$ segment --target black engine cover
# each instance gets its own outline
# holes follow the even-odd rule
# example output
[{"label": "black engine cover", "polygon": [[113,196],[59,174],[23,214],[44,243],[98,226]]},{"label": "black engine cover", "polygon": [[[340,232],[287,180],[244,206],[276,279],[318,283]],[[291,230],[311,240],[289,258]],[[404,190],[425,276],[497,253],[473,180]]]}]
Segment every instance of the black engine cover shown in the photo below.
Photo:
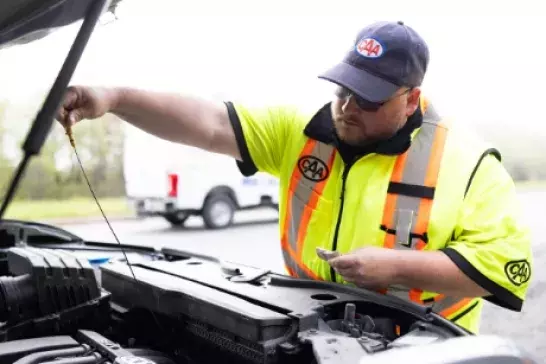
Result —
[{"label": "black engine cover", "polygon": [[[169,325],[168,331],[175,331],[187,346],[187,340],[198,339],[195,343],[205,343],[207,348],[215,348],[232,354],[249,362],[266,363],[286,362],[291,357],[296,358],[302,351],[314,349],[317,354],[326,349],[325,355],[331,355],[332,345],[337,362],[354,362],[354,358],[380,351],[395,346],[402,335],[414,335],[417,341],[424,339],[428,342],[469,334],[465,331],[432,313],[428,309],[377,293],[332,283],[295,279],[250,267],[229,268],[211,259],[191,258],[171,249],[163,251],[170,261],[147,262],[130,266],[118,262],[101,266],[103,287],[112,294],[112,304],[120,309],[120,313],[139,312],[126,321],[136,322],[147,310],[155,315],[152,321],[140,324],[148,331],[154,330],[153,322]],[[132,326],[131,333],[137,335],[138,327]],[[331,345],[323,346],[333,338]]]},{"label": "black engine cover", "polygon": [[7,263],[10,276],[0,276],[0,320],[5,323],[0,329],[0,342],[23,337],[30,337],[55,333],[69,332],[79,327],[98,328],[101,324],[106,324],[109,318],[109,293],[100,289],[94,268],[86,261],[60,250],[41,249],[29,247],[12,247],[7,252]]}]

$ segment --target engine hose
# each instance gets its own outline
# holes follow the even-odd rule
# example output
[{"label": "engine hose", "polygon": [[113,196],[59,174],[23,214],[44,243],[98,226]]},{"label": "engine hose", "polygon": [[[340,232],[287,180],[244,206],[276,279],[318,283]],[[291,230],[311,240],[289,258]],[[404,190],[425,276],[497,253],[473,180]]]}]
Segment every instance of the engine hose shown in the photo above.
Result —
[{"label": "engine hose", "polygon": [[102,362],[103,359],[99,354],[95,353],[92,355],[79,357],[69,358],[64,358],[64,359],[45,362],[41,362],[40,364],[96,364],[100,362]]},{"label": "engine hose", "polygon": [[45,360],[48,360],[52,358],[71,356],[85,354],[89,350],[89,346],[84,345],[73,348],[61,349],[33,353],[21,358],[12,364],[36,364],[40,363]]}]

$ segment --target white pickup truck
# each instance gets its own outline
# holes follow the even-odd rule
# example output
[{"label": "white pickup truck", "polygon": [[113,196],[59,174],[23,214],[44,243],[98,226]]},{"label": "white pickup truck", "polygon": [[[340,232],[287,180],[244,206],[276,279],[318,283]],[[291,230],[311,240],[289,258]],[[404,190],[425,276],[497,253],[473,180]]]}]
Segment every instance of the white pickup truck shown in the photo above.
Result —
[{"label": "white pickup truck", "polygon": [[126,124],[124,154],[124,171],[126,195],[140,217],[161,216],[175,226],[183,225],[188,218],[193,215],[201,216],[206,227],[210,229],[224,228],[231,225],[235,213],[239,210],[266,207],[278,209],[278,180],[268,174],[260,173],[248,178],[240,174],[234,158],[166,141]]}]

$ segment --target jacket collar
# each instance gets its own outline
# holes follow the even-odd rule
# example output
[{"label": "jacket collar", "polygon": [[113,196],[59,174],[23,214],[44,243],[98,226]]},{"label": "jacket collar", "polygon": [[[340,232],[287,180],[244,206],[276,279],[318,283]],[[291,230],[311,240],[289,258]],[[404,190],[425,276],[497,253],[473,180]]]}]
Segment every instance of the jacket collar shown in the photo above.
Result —
[{"label": "jacket collar", "polygon": [[408,118],[407,122],[395,135],[388,139],[365,147],[361,147],[357,148],[346,145],[338,139],[333,123],[331,112],[331,103],[328,103],[319,109],[306,126],[303,133],[308,137],[327,144],[334,144],[342,154],[351,154],[364,155],[370,153],[375,153],[385,155],[398,155],[403,153],[408,150],[411,144],[412,134],[415,130],[421,126],[423,118],[421,108],[417,108],[416,112]]}]

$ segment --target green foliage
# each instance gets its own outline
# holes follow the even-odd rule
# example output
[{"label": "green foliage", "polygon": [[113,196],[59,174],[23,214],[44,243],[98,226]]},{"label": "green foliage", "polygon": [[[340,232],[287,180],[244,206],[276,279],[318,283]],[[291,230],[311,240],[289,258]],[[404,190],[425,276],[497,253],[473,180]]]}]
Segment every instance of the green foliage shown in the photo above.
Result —
[{"label": "green foliage", "polygon": [[[89,198],[91,194],[80,165],[65,133],[64,129],[55,121],[52,129],[39,154],[31,159],[20,185],[15,198],[19,200],[40,200],[63,199],[82,197]],[[82,122],[73,129],[77,151],[95,194],[99,197],[119,197],[125,195],[123,169],[123,123],[115,117],[109,114],[100,119]],[[36,110],[29,107],[6,111],[6,103],[0,103],[0,162],[0,199],[4,195],[13,173],[22,156],[21,147],[28,132]],[[17,141],[18,149],[15,158],[8,158],[4,147],[7,137]]]},{"label": "green foliage", "polygon": [[[64,131],[58,122],[54,122],[53,127],[39,155],[31,160],[15,199],[26,200],[44,200],[78,198],[90,198],[91,194],[80,165]],[[124,143],[123,122],[109,114],[101,119],[81,122],[73,130],[78,154],[94,191],[99,198],[121,197],[125,196],[123,168],[123,153]],[[503,162],[509,172],[517,182],[541,180],[546,180],[546,144],[542,141],[541,133],[534,130],[514,127],[511,131],[500,127],[493,128],[485,125],[477,128],[479,133],[494,144],[503,153]],[[0,100],[0,200],[4,194],[22,154],[20,148],[41,103],[38,99],[34,105],[12,105],[7,101]],[[7,156],[5,148],[8,138],[17,142],[18,152],[15,158]]]}]

